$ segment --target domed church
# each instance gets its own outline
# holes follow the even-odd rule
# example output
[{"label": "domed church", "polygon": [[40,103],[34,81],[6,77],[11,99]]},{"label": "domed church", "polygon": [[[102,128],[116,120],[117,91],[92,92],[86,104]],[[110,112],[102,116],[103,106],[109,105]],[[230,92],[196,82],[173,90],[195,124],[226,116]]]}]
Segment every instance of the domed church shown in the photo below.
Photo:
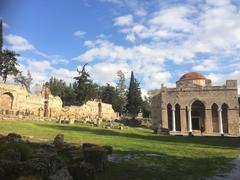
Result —
[{"label": "domed church", "polygon": [[176,88],[168,88],[162,85],[159,93],[154,95],[152,98],[152,112],[153,128],[163,132],[169,131],[170,134],[191,135],[201,135],[239,136],[240,123],[239,118],[239,108],[238,97],[237,80],[227,80],[225,85],[221,86],[213,86],[210,79],[208,79],[202,74],[195,72],[191,72],[183,75],[176,83]]}]

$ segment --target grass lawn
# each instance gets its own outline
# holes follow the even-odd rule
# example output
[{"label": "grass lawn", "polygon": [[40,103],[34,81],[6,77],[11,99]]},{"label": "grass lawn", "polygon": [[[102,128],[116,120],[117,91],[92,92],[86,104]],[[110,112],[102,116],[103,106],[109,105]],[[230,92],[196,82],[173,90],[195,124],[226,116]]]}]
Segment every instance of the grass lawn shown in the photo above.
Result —
[{"label": "grass lawn", "polygon": [[104,145],[111,145],[114,149],[114,155],[112,160],[108,165],[104,173],[98,174],[97,180],[154,180],[175,179],[179,180],[184,179],[200,179],[229,171],[232,167],[230,161],[235,158],[240,154],[240,138],[210,137],[192,137],[170,136],[163,136],[152,134],[152,131],[148,129],[124,127],[124,130],[116,130],[93,127],[86,125],[62,125],[51,122],[39,122],[33,121],[29,122],[23,121],[0,121],[0,134],[6,134],[10,132],[15,132],[27,137],[30,137],[36,140],[47,141],[52,141],[56,134],[61,133],[65,134],[65,141],[69,142],[78,143],[89,142]]}]

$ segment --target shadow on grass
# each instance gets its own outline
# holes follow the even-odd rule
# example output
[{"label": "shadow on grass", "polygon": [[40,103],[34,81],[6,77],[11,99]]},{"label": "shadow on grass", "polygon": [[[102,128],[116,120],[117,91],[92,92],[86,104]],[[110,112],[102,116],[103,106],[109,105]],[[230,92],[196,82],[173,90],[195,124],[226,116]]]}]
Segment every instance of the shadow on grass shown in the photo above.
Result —
[{"label": "shadow on grass", "polygon": [[[122,157],[122,161],[114,161],[110,162],[107,168],[103,173],[98,176],[97,180],[112,180],[114,177],[114,180],[123,180],[121,179],[130,180],[137,180],[141,179],[148,180],[165,180],[172,179],[170,180],[200,179],[205,179],[208,177],[215,176],[216,174],[220,175],[226,172],[230,171],[233,166],[230,162],[231,162],[232,158],[220,157],[201,158],[197,157],[193,158],[172,156],[164,154],[157,154],[157,156],[147,156],[155,154],[150,151],[146,153],[146,151],[142,152],[141,151],[135,152],[122,151],[118,151],[114,153]],[[132,154],[136,156],[128,156]]]},{"label": "shadow on grass", "polygon": [[133,133],[128,133],[121,131],[106,129],[87,127],[83,127],[79,125],[77,126],[53,124],[37,124],[37,126],[59,130],[64,131],[85,132],[89,132],[96,135],[103,136],[117,136],[122,137],[139,139],[155,141],[162,142],[184,143],[197,144],[207,145],[212,146],[216,146],[224,148],[240,148],[239,138],[233,137],[197,137],[177,136],[167,136],[155,135],[149,132],[143,132],[146,134],[144,135]]}]

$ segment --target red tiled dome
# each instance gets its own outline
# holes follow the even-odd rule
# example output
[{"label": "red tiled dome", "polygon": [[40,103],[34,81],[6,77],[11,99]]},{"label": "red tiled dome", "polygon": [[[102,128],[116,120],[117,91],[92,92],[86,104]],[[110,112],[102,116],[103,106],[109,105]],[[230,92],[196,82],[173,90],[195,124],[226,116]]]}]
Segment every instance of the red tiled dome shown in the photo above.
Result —
[{"label": "red tiled dome", "polygon": [[200,79],[206,80],[207,78],[203,75],[199,73],[195,72],[191,72],[184,74],[179,80],[179,81],[188,80],[202,80]]}]

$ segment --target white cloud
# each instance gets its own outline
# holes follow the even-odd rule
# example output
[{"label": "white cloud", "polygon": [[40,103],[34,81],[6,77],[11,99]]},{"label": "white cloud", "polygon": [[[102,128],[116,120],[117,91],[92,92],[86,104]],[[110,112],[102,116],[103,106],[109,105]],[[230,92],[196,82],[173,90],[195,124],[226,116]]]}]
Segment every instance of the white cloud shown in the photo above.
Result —
[{"label": "white cloud", "polygon": [[12,49],[10,50],[21,51],[33,50],[35,49],[33,45],[29,43],[26,39],[20,36],[11,34],[9,34],[5,36],[5,39],[7,42],[8,43],[7,48]]},{"label": "white cloud", "polygon": [[215,59],[207,59],[202,62],[201,63],[201,64],[193,66],[192,69],[194,71],[214,71],[219,69],[220,65],[219,65],[217,60]]},{"label": "white cloud", "polygon": [[85,36],[86,32],[82,31],[75,31],[73,34],[73,35],[78,37],[81,38]]},{"label": "white cloud", "polygon": [[2,23],[3,27],[4,28],[8,28],[10,26],[5,22]]},{"label": "white cloud", "polygon": [[133,17],[130,13],[129,15],[121,16],[118,17],[114,19],[114,24],[118,26],[128,26],[132,24],[133,22]]},{"label": "white cloud", "polygon": [[190,6],[176,6],[178,7],[173,7],[161,10],[155,14],[153,18],[149,20],[149,22],[150,24],[159,26],[163,29],[167,29],[170,31],[175,31],[192,32],[195,27],[195,25],[188,19],[193,15],[194,11],[193,8]]}]

